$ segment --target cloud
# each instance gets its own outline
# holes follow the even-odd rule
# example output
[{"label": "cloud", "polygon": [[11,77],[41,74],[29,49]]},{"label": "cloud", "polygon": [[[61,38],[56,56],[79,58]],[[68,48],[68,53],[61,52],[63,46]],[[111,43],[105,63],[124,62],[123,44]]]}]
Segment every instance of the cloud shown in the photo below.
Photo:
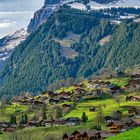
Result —
[{"label": "cloud", "polygon": [[35,11],[41,7],[43,6],[43,4],[44,0],[0,0],[0,11],[10,11],[8,10],[13,11],[20,11],[24,10],[31,11]]},{"label": "cloud", "polygon": [[0,23],[0,29],[10,28],[14,26],[15,26],[16,23],[15,22],[9,23],[11,22],[2,22],[4,23]]}]

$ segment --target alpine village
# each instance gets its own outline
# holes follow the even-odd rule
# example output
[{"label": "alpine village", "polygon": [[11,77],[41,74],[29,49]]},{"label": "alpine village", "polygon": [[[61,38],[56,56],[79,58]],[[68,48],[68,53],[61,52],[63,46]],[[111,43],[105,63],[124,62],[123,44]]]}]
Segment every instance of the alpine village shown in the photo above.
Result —
[{"label": "alpine village", "polygon": [[[5,49],[8,41],[17,41],[17,37],[7,40],[4,38],[0,39],[0,64],[4,55],[10,54],[2,66],[0,65],[0,140],[105,140],[140,140],[140,4],[140,0],[131,1],[132,6],[128,6],[130,0],[45,0],[44,6],[35,13],[28,26],[26,37],[22,35],[21,42],[15,45],[14,50]],[[122,1],[125,6],[120,6]],[[136,2],[139,2],[134,6]]]}]

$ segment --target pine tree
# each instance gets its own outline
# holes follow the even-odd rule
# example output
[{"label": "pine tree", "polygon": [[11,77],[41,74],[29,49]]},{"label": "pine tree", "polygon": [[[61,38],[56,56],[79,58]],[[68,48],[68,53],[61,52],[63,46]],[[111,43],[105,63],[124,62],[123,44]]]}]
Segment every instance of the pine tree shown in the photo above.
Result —
[{"label": "pine tree", "polygon": [[84,123],[88,121],[88,117],[84,111],[81,118],[82,119],[82,123],[83,121]]}]

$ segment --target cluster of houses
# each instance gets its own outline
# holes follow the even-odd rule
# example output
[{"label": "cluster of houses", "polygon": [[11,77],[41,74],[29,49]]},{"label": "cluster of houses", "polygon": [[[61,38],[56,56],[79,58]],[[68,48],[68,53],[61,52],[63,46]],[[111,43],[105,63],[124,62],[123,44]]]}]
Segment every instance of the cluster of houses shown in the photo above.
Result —
[{"label": "cluster of houses", "polygon": [[[38,96],[34,97],[18,96],[20,97],[14,98],[13,98],[12,102],[17,102],[23,105],[27,105],[42,106],[45,104],[52,104],[54,105],[60,103],[71,102],[73,98],[74,97],[77,102],[79,102],[83,100],[88,98],[89,99],[94,99],[101,98],[103,94],[111,94],[123,92],[123,88],[122,90],[119,86],[115,85],[114,86],[111,82],[107,81],[108,82],[104,81],[91,80],[90,82],[89,80],[87,85],[83,84],[85,83],[76,84],[74,85],[74,89],[71,91],[67,92],[63,91],[59,93],[49,91],[42,94]],[[70,105],[66,105],[66,104],[62,106],[65,108],[69,108],[73,107]]]},{"label": "cluster of houses", "polygon": [[65,133],[63,136],[63,140],[99,140],[107,138],[113,135],[109,133],[106,131],[102,131],[94,130],[80,131],[76,130],[72,133]]},{"label": "cluster of houses", "polygon": [[[23,105],[33,106],[38,107],[42,107],[47,104],[52,105],[57,105],[57,104],[61,105],[61,107],[64,114],[74,108],[73,100],[75,100],[75,102],[79,102],[84,100],[87,99],[96,99],[101,98],[104,94],[113,95],[116,93],[120,93],[125,91],[129,92],[133,90],[134,91],[136,91],[140,89],[140,75],[133,75],[127,85],[123,89],[116,85],[115,85],[108,81],[93,80],[87,81],[87,84],[83,83],[75,84],[73,90],[72,90],[68,92],[63,91],[58,93],[49,91],[47,92],[43,92],[41,95],[33,97],[28,95],[29,96],[21,95],[23,96],[14,97],[12,101],[13,102],[19,103]],[[63,138],[64,140],[83,139],[87,140],[94,139],[103,139],[116,133],[119,133],[135,127],[140,126],[140,108],[134,107],[129,107],[128,110],[128,115],[124,117],[128,119],[122,120],[122,118],[115,118],[111,116],[106,116],[104,117],[104,121],[107,125],[108,131],[97,131],[91,130],[82,132],[77,131],[77,130],[71,134],[68,133],[64,134]],[[69,117],[71,118],[63,119],[64,118],[58,119],[53,119],[47,120],[49,119],[39,120],[31,120],[26,123],[21,127],[32,127],[47,126],[51,126],[68,125],[66,126],[78,125],[82,123],[81,119],[77,117]],[[5,122],[0,122],[0,133],[3,132],[12,132],[16,130],[18,126],[14,125],[9,124],[11,123]],[[126,101],[140,102],[140,96],[131,95],[126,97]],[[90,113],[91,112],[96,112],[96,107],[89,108]],[[117,111],[116,112],[117,116],[121,116],[123,112]]]},{"label": "cluster of houses", "polygon": [[106,116],[104,117],[104,121],[106,124],[106,130],[98,130],[92,129],[84,131],[80,131],[76,130],[72,133],[64,133],[63,136],[63,140],[100,140],[105,139],[112,136],[122,132],[124,132],[128,130],[136,127],[140,127],[140,108],[132,107],[128,109],[128,116],[122,117],[120,116],[123,115],[121,111],[116,111],[116,116],[115,118],[111,116]]},{"label": "cluster of houses", "polygon": [[0,134],[2,134],[4,132],[14,132],[16,130],[17,126],[15,125],[11,125],[10,122],[0,122]]}]

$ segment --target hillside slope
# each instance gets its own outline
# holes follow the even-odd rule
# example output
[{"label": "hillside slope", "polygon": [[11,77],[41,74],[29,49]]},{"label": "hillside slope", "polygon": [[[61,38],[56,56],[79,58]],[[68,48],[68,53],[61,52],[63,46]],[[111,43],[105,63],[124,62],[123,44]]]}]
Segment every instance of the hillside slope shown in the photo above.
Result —
[{"label": "hillside slope", "polygon": [[[88,78],[97,72],[102,68],[112,66],[110,67],[117,68],[124,70],[129,67],[132,67],[140,63],[140,54],[139,56],[140,49],[139,44],[140,46],[140,24],[132,22],[125,21],[118,26],[111,24],[109,18],[105,18],[105,16],[101,14],[95,12],[87,13],[82,11],[76,10],[71,9],[67,7],[62,7],[59,11],[52,15],[44,25],[35,32],[28,37],[25,42],[20,45],[15,51],[8,61],[4,71],[0,74],[1,84],[0,92],[1,96],[6,94],[11,96],[23,92],[27,91],[31,92],[35,94],[46,89],[49,84],[54,82],[58,80],[73,78],[77,80],[83,77]],[[61,53],[62,48],[66,47],[63,42],[68,43],[68,50],[72,50],[72,56],[74,52],[74,57],[68,58]],[[104,46],[100,46],[100,40],[109,35],[111,35],[110,41]],[[75,41],[71,38],[71,34],[78,37]]]},{"label": "hillside slope", "polygon": [[139,140],[140,138],[139,131],[140,133],[140,128],[135,128],[137,129],[133,129],[129,131],[125,132],[113,137],[106,139],[109,140],[121,140],[119,139],[128,140]]}]

